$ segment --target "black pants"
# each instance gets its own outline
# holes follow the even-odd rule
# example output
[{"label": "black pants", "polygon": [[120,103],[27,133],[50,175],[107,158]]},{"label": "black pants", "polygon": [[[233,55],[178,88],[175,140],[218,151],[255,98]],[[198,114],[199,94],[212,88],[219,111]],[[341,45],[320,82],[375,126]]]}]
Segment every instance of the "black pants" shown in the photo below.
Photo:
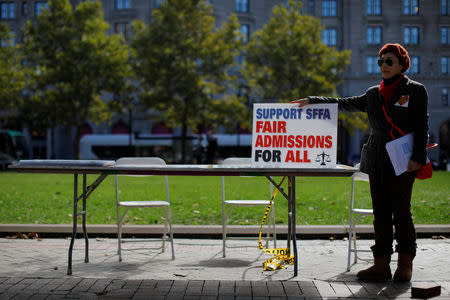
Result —
[{"label": "black pants", "polygon": [[[396,252],[408,253],[414,257],[416,253],[416,234],[411,212],[411,198],[413,185],[415,178],[415,172],[409,172],[396,176],[390,167],[384,169],[383,175],[376,174],[370,175],[370,185],[374,215],[375,245],[371,247],[374,256],[389,256],[393,253],[392,246],[394,237],[397,243],[396,248]],[[396,230],[394,236],[393,226]]]}]

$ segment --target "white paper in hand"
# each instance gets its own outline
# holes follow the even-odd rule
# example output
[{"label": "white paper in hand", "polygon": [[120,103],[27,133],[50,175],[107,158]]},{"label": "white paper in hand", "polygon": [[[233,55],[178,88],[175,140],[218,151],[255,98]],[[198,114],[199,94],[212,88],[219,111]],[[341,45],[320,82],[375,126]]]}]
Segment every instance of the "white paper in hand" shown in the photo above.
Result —
[{"label": "white paper in hand", "polygon": [[408,134],[404,136],[387,143],[386,145],[386,149],[393,165],[396,176],[397,176],[407,171],[408,164],[412,155],[413,143],[413,134]]}]

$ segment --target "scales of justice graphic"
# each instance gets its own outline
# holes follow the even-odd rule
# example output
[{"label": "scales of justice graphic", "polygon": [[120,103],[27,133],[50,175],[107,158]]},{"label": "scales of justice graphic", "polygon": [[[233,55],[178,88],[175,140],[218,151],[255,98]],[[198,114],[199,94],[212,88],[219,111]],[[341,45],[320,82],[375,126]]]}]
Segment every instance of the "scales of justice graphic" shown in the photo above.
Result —
[{"label": "scales of justice graphic", "polygon": [[318,154],[315,160],[317,162],[321,162],[320,166],[321,165],[326,165],[325,161],[326,162],[331,162],[331,160],[330,155],[326,154],[324,151],[320,154]]}]

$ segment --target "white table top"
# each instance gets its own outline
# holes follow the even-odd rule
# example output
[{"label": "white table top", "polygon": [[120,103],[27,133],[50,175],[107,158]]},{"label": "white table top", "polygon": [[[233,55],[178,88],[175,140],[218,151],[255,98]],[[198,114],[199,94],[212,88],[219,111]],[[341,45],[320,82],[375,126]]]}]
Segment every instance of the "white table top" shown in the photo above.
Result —
[{"label": "white table top", "polygon": [[148,165],[144,164],[136,165],[133,164],[116,166],[114,161],[110,160],[22,160],[8,167],[18,172],[31,173],[54,173],[77,174],[124,174],[147,175],[173,175],[208,176],[235,176],[250,175],[273,176],[326,176],[347,177],[352,176],[353,173],[359,171],[356,168],[344,165],[338,165],[334,168],[284,168],[262,167],[254,167],[242,164],[236,165],[200,165],[180,164],[158,165]]}]

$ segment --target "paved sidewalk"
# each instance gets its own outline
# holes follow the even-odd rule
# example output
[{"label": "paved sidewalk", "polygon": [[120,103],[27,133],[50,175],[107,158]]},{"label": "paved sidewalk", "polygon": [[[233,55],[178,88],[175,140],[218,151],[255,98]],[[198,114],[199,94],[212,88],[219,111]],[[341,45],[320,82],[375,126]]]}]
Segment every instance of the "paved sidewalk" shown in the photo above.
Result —
[{"label": "paved sidewalk", "polygon": [[[263,271],[261,266],[263,261],[270,256],[258,250],[256,241],[231,241],[231,244],[240,248],[227,248],[227,258],[222,257],[222,241],[213,239],[175,239],[175,260],[171,260],[170,245],[164,253],[147,249],[161,244],[135,242],[124,244],[123,261],[119,263],[117,253],[117,239],[90,239],[90,263],[84,263],[84,239],[75,240],[72,277],[67,275],[67,254],[70,240],[62,239],[25,240],[0,238],[0,299],[163,299],[372,299],[394,299],[411,297],[411,287],[427,284],[442,285],[441,296],[432,299],[450,299],[450,239],[439,240],[423,239],[418,240],[418,253],[414,263],[413,279],[411,283],[399,284],[392,281],[377,283],[364,283],[356,280],[355,273],[368,266],[367,262],[359,262],[346,273],[348,241],[339,240],[298,240],[299,266],[299,276],[293,278],[293,266],[273,272]],[[361,247],[369,247],[371,240],[360,240]],[[287,241],[278,241],[278,247],[284,247]],[[395,271],[395,262],[391,266]]]}]

